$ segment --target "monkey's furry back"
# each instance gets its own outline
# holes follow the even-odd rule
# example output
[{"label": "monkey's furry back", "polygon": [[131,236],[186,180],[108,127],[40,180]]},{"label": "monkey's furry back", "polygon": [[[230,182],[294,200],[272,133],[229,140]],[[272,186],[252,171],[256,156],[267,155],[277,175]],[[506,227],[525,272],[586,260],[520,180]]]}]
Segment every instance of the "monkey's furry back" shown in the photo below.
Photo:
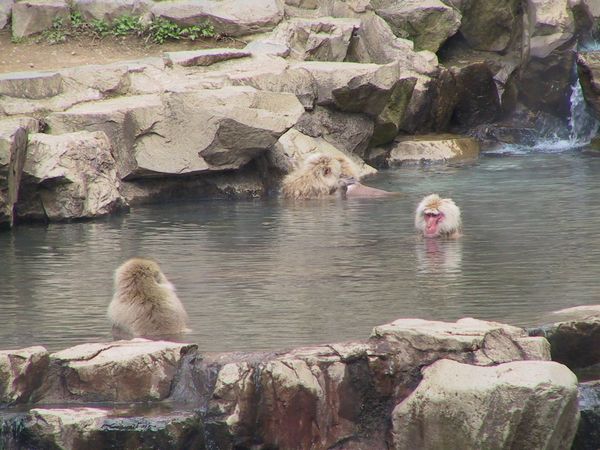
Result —
[{"label": "monkey's furry back", "polygon": [[108,316],[113,325],[119,330],[135,336],[154,336],[180,334],[188,330],[186,326],[188,318],[187,314],[173,287],[161,271],[157,263],[151,260],[139,258],[133,258],[121,265],[115,272],[115,291],[108,309]]}]

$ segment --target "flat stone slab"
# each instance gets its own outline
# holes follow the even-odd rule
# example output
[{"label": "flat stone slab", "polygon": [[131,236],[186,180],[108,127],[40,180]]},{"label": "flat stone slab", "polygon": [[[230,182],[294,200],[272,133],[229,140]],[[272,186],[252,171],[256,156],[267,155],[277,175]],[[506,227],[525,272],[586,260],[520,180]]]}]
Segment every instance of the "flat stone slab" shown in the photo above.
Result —
[{"label": "flat stone slab", "polygon": [[223,61],[251,56],[251,52],[232,48],[218,48],[214,49],[200,50],[194,51],[164,52],[163,58],[166,66],[171,66],[175,64],[186,67],[191,66],[208,66]]},{"label": "flat stone slab", "polygon": [[61,93],[62,87],[62,78],[60,74],[56,72],[14,72],[0,75],[0,95],[4,95],[18,98],[39,99],[56,96]]},{"label": "flat stone slab", "polygon": [[393,143],[388,162],[392,166],[399,165],[405,163],[412,163],[424,161],[443,161],[459,159],[474,159],[478,157],[480,150],[479,143],[473,138],[465,136],[439,135],[433,135],[431,136],[415,136],[399,139]]}]

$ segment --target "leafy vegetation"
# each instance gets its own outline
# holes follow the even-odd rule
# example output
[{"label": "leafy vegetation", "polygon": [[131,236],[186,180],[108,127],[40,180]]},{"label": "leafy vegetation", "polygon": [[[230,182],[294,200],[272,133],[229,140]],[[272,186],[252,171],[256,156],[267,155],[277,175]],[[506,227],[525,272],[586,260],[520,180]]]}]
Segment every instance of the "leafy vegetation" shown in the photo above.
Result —
[{"label": "leafy vegetation", "polygon": [[85,20],[81,13],[73,10],[67,22],[62,17],[57,17],[53,20],[51,28],[42,33],[41,38],[51,44],[56,44],[64,42],[70,38],[85,36],[101,39],[111,35],[116,37],[135,36],[142,38],[147,42],[151,41],[158,44],[162,44],[169,40],[196,40],[202,38],[212,38],[216,36],[214,28],[208,21],[198,25],[183,27],[164,18],[158,18],[148,24],[144,24],[139,17],[128,15],[119,16],[111,23],[99,19],[95,19],[89,22]]}]

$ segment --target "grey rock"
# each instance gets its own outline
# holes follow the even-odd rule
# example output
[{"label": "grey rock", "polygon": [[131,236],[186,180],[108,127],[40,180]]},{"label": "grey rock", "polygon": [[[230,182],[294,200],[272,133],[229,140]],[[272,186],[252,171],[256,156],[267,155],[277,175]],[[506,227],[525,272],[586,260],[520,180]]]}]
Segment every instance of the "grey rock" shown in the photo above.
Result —
[{"label": "grey rock", "polygon": [[19,403],[26,403],[33,400],[32,396],[36,389],[40,386],[42,381],[45,377],[49,364],[49,355],[46,349],[41,346],[36,346],[17,350],[6,350],[0,351],[0,405],[4,406]]},{"label": "grey rock", "polygon": [[438,0],[406,0],[399,2],[384,0],[377,0],[372,2],[376,13],[388,22],[391,26],[395,35],[404,38],[411,39],[415,44],[415,48],[419,50],[429,50],[435,53],[443,43],[457,31],[461,23],[461,14],[457,10],[446,5]]},{"label": "grey rock", "polygon": [[111,23],[117,18],[124,15],[133,16],[143,16],[149,12],[153,4],[151,0],[73,0],[72,2],[74,9],[81,13],[85,20],[89,21],[96,20],[100,20]]},{"label": "grey rock", "polygon": [[229,87],[221,89],[120,98],[77,106],[65,112],[50,115],[47,120],[52,133],[62,133],[80,129],[105,131],[114,147],[121,178],[158,177],[199,173],[217,170],[238,169],[268,149],[288,129],[294,125],[304,110],[294,95],[260,91],[247,87]]},{"label": "grey rock", "polygon": [[136,338],[128,341],[118,341],[107,343],[81,344],[50,355],[51,372],[41,390],[41,402],[45,404],[55,404],[68,400],[75,403],[100,401],[123,402],[159,400],[165,399],[170,394],[172,381],[177,371],[180,359],[187,354],[195,351],[196,345]]},{"label": "grey rock", "polygon": [[10,21],[12,13],[12,7],[14,3],[14,0],[0,0],[0,30],[7,26]]},{"label": "grey rock", "polygon": [[500,52],[506,50],[514,39],[518,37],[518,33],[522,28],[522,16],[517,12],[521,2],[517,0],[461,0],[459,6],[462,16],[462,22],[460,26],[460,32],[472,48],[487,51],[496,51]]},{"label": "grey rock", "polygon": [[26,186],[23,197],[18,204],[18,216],[27,218],[29,208],[20,205],[38,204],[47,220],[61,220],[90,218],[110,214],[125,206],[123,199],[118,191],[119,183],[109,141],[104,133],[77,132],[58,136],[39,134],[30,135],[27,150],[27,157],[23,171],[23,182]]},{"label": "grey rock", "polygon": [[291,19],[280,24],[263,42],[273,45],[283,45],[290,49],[289,57],[300,60],[325,61],[343,61],[346,57],[350,40],[354,31],[359,27],[360,21],[353,19],[345,19],[325,17],[317,19]]},{"label": "grey rock", "polygon": [[392,414],[394,446],[396,450],[420,448],[425,449],[444,449],[451,441],[453,447],[464,449],[497,448],[517,448],[562,449],[569,448],[573,440],[579,418],[577,407],[577,378],[568,368],[558,363],[546,361],[519,361],[501,364],[494,367],[478,367],[449,360],[440,360],[423,370],[423,379],[417,388],[407,398],[397,405]]},{"label": "grey rock", "polygon": [[343,150],[348,153],[363,157],[373,134],[374,126],[373,120],[365,115],[357,113],[344,113],[327,108],[317,106],[313,111],[305,112],[294,127],[299,131],[311,137],[321,137],[335,147]]},{"label": "grey rock", "polygon": [[422,136],[401,137],[396,139],[392,145],[389,153],[388,166],[397,166],[409,163],[417,163],[425,161],[430,162],[442,162],[458,160],[474,160],[479,156],[480,148],[478,141],[473,138],[464,136],[442,135],[420,135]]},{"label": "grey rock", "polygon": [[202,0],[194,2],[190,1],[164,2],[157,3],[152,7],[151,11],[154,16],[168,19],[182,25],[197,25],[207,21],[213,25],[216,33],[231,36],[241,36],[271,30],[283,19],[283,3],[279,0],[257,0],[250,3],[244,0]]},{"label": "grey rock", "polygon": [[165,61],[165,65],[170,66],[174,64],[186,67],[189,66],[208,66],[219,62],[251,56],[249,51],[230,48],[217,48],[219,49],[195,50],[191,51],[165,52],[162,57]]},{"label": "grey rock", "polygon": [[596,52],[582,52],[577,55],[577,66],[580,82],[585,100],[595,117],[600,120],[600,54]]},{"label": "grey rock", "polygon": [[64,0],[27,0],[14,3],[12,10],[12,36],[18,38],[27,36],[38,33],[51,28],[53,21],[60,17],[66,24],[70,20],[69,17],[70,12],[68,3]]},{"label": "grey rock", "polygon": [[11,97],[31,99],[39,99],[56,96],[62,92],[62,78],[60,74],[56,72],[17,72],[17,73],[0,74],[0,96],[3,95]]},{"label": "grey rock", "polygon": [[12,226],[14,222],[15,212],[15,206],[18,200],[23,168],[25,163],[27,148],[27,141],[28,133],[38,131],[38,121],[32,118],[14,118],[0,120],[0,225],[5,225]]}]

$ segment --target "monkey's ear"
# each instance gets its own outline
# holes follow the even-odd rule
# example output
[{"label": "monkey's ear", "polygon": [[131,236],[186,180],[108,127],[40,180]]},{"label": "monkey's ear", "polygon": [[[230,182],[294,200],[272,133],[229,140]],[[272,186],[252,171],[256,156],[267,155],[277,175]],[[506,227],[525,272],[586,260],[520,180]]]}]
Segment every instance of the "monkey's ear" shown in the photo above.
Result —
[{"label": "monkey's ear", "polygon": [[324,167],[323,174],[326,176],[331,174],[331,168],[327,167],[325,169]]}]

